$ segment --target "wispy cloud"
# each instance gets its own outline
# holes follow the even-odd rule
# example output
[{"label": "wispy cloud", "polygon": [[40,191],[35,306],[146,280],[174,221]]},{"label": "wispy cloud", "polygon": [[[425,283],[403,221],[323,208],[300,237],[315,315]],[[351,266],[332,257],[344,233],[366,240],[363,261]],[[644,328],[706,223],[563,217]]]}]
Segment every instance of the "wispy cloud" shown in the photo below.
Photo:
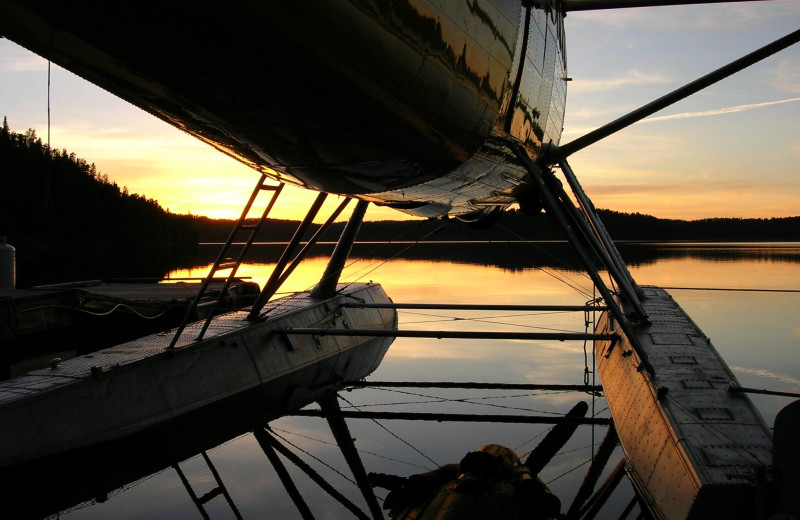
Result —
[{"label": "wispy cloud", "polygon": [[47,61],[40,57],[32,54],[19,58],[14,57],[0,60],[0,69],[9,72],[44,71],[47,71]]},{"label": "wispy cloud", "polygon": [[785,59],[779,62],[773,72],[775,77],[774,81],[774,85],[778,88],[787,92],[796,93],[800,93],[800,61]]},{"label": "wispy cloud", "polygon": [[730,368],[735,371],[764,378],[771,379],[791,385],[800,385],[800,380],[797,379],[785,374],[775,373],[768,370],[754,368],[750,368],[738,366],[734,366]]},{"label": "wispy cloud", "polygon": [[642,123],[664,121],[677,119],[681,119],[703,117],[742,112],[754,109],[793,102],[800,101],[800,97],[782,100],[753,104],[740,105],[712,110],[695,112],[686,112],[682,113],[648,118],[641,121]]},{"label": "wispy cloud", "polygon": [[583,93],[592,92],[605,91],[622,87],[638,86],[667,83],[671,80],[664,76],[657,74],[646,74],[636,70],[628,72],[625,76],[621,77],[592,80],[586,80],[576,79],[570,85],[570,91]]}]

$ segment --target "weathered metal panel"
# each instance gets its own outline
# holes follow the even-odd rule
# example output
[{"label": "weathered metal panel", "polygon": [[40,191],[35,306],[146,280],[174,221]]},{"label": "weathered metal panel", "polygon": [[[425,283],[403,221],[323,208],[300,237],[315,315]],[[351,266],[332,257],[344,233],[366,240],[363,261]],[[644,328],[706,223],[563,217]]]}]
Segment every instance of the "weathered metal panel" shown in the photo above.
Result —
[{"label": "weathered metal panel", "polygon": [[[711,510],[720,517],[754,507],[755,490],[770,475],[772,442],[769,430],[749,400],[743,396],[731,396],[726,389],[735,378],[708,339],[666,292],[658,288],[648,287],[643,305],[652,323],[638,327],[637,336],[643,352],[654,369],[654,375],[640,369],[641,360],[626,338],[611,350],[609,342],[596,342],[595,349],[599,371],[612,415],[631,470],[632,479],[658,518],[700,518]],[[605,314],[598,324],[598,332],[607,332],[612,325]]]}]

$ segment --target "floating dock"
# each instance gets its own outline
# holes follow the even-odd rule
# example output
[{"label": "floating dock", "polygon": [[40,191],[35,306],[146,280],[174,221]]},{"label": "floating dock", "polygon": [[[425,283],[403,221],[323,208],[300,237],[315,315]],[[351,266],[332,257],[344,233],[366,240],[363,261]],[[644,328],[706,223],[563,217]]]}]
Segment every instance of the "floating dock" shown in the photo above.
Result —
[{"label": "floating dock", "polygon": [[[627,460],[631,478],[649,509],[660,519],[727,518],[758,518],[771,475],[773,445],[770,431],[748,397],[727,391],[736,378],[704,334],[665,290],[655,287],[643,287],[645,296],[642,303],[651,323],[637,327],[636,335],[642,350],[638,352],[626,338],[619,342],[595,341],[595,354],[603,387]],[[609,313],[604,313],[598,324],[599,332],[613,332],[617,326]]]},{"label": "floating dock", "polygon": [[[360,380],[377,368],[393,339],[339,336],[285,335],[282,330],[291,327],[326,327],[386,330],[397,328],[397,315],[394,309],[355,309],[342,307],[345,302],[390,303],[380,284],[354,284],[340,287],[338,295],[326,300],[313,299],[306,291],[267,303],[259,321],[247,321],[248,309],[215,316],[201,341],[195,341],[204,322],[186,326],[174,349],[167,349],[175,331],[159,333],[58,363],[0,383],[0,469],[131,435],[232,398],[253,417],[254,424],[266,422],[336,391],[344,382]],[[253,397],[242,405],[242,395]]]},{"label": "floating dock", "polygon": [[[0,341],[16,336],[23,336],[42,332],[54,328],[74,326],[76,312],[102,314],[117,311],[121,313],[136,314],[149,318],[162,314],[168,309],[178,307],[184,312],[199,290],[199,281],[192,283],[184,281],[165,283],[138,280],[105,282],[100,280],[84,281],[33,287],[26,289],[0,291],[0,298],[4,308],[0,317]],[[229,288],[227,300],[230,304],[229,310],[249,305],[259,293],[258,284],[237,279]],[[209,287],[209,302],[215,300],[224,284],[222,280],[212,282]],[[206,317],[202,313],[205,307],[200,304],[197,319]]]},{"label": "floating dock", "polygon": [[[180,323],[200,287],[199,281],[181,281],[158,284],[156,280],[135,280],[104,281],[96,280],[66,283],[0,292],[0,379],[5,379],[43,366],[44,362],[57,356],[64,359],[91,352],[176,326]],[[243,280],[235,280],[227,290],[216,312],[232,311],[252,304],[259,292],[258,284]],[[207,299],[198,305],[191,321],[205,318],[224,285],[223,280],[211,282]]]}]

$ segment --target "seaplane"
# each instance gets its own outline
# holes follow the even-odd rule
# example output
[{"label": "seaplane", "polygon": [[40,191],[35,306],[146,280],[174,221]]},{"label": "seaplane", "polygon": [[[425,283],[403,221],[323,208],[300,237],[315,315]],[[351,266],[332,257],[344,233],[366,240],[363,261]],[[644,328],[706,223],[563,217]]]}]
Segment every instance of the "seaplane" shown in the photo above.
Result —
[{"label": "seaplane", "polygon": [[[31,2],[0,0],[0,34],[111,92],[252,168],[261,175],[232,236],[253,226],[244,219],[258,194],[271,192],[270,208],[286,183],[320,192],[256,303],[244,311],[219,316],[72,362],[64,362],[2,385],[0,464],[14,467],[68,450],[83,449],[85,437],[106,443],[210,404],[223,405],[237,393],[268,393],[271,401],[258,418],[263,421],[315,401],[322,402],[333,428],[337,405],[330,392],[373,371],[393,339],[409,332],[397,329],[396,306],[377,284],[341,285],[337,281],[369,203],[428,218],[454,218],[473,225],[490,225],[503,209],[516,203],[525,214],[547,213],[560,227],[582,261],[607,309],[593,337],[601,377],[630,479],[651,518],[800,518],[797,484],[798,401],[779,414],[773,435],[703,333],[662,289],[636,284],[567,161],[572,154],[800,41],[799,29],[572,141],[561,143],[567,90],[564,20],[569,12],[715,2],[670,0],[344,0],[321,2],[234,1],[223,6],[183,2]],[[304,253],[299,243],[329,193],[358,201],[318,286],[286,300],[270,300]],[[122,405],[108,395],[122,396],[137,367],[147,367],[150,394],[133,396],[143,405]],[[432,518],[437,514],[424,504],[408,505],[408,518]],[[562,514],[548,497],[533,518],[557,518]],[[106,401],[91,409],[79,407],[87,399]],[[209,276],[224,266],[224,247]],[[369,502],[373,518],[383,518],[374,499]],[[348,445],[346,428],[339,425],[337,439]],[[514,468],[522,463],[493,448]],[[120,417],[119,408],[128,406],[136,416]],[[366,487],[363,468],[355,470],[357,480]],[[605,284],[600,269],[607,271],[614,284]],[[197,366],[207,366],[205,377],[196,376]],[[326,226],[345,208],[341,204]]]}]

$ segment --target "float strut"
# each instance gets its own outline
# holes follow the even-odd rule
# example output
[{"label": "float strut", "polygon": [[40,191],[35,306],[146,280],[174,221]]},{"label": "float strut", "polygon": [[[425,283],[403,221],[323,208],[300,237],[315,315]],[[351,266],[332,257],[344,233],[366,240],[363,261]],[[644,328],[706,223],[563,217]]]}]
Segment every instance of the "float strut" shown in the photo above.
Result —
[{"label": "float strut", "polygon": [[313,222],[313,220],[327,197],[327,193],[322,192],[318,195],[303,220],[299,225],[289,243],[276,264],[270,277],[259,296],[253,304],[250,312],[248,316],[249,320],[257,319],[260,312],[266,303],[275,293],[278,289],[280,285],[279,281],[287,265],[294,254],[306,232]]},{"label": "float strut", "polygon": [[353,513],[355,517],[361,520],[370,520],[370,517],[338,491],[312,468],[295,454],[278,441],[266,428],[259,428],[253,431],[259,443],[266,449],[268,447],[275,450],[297,466],[301,470],[315,483],[332,497],[338,501]]},{"label": "float strut", "polygon": [[587,473],[566,515],[566,520],[574,520],[580,517],[581,511],[584,505],[594,490],[596,484],[610,457],[619,441],[616,430],[613,426],[608,429],[603,440],[597,450]]},{"label": "float strut", "polygon": [[284,486],[304,520],[315,520],[313,514],[292,479],[289,473],[278,456],[263,430],[256,429],[252,431],[263,451],[270,461]]},{"label": "float strut", "polygon": [[[574,433],[578,426],[578,423],[561,423],[554,426],[545,437],[528,456],[524,463],[530,471],[531,475],[536,476],[541,472],[563,446],[567,443]],[[566,417],[573,418],[584,418],[588,410],[588,404],[584,401],[580,401],[567,413]]]},{"label": "float strut", "polygon": [[625,474],[625,460],[623,457],[589,502],[583,513],[582,520],[593,520],[597,515]]},{"label": "float strut", "polygon": [[325,271],[320,281],[317,285],[311,292],[312,298],[325,299],[333,297],[336,293],[336,288],[341,274],[359,230],[360,226],[369,204],[368,201],[359,200],[335,247]]},{"label": "float strut", "polygon": [[355,478],[357,484],[362,493],[375,520],[383,520],[383,513],[372,488],[367,474],[339,406],[337,394],[332,394],[318,401],[336,441]]}]

